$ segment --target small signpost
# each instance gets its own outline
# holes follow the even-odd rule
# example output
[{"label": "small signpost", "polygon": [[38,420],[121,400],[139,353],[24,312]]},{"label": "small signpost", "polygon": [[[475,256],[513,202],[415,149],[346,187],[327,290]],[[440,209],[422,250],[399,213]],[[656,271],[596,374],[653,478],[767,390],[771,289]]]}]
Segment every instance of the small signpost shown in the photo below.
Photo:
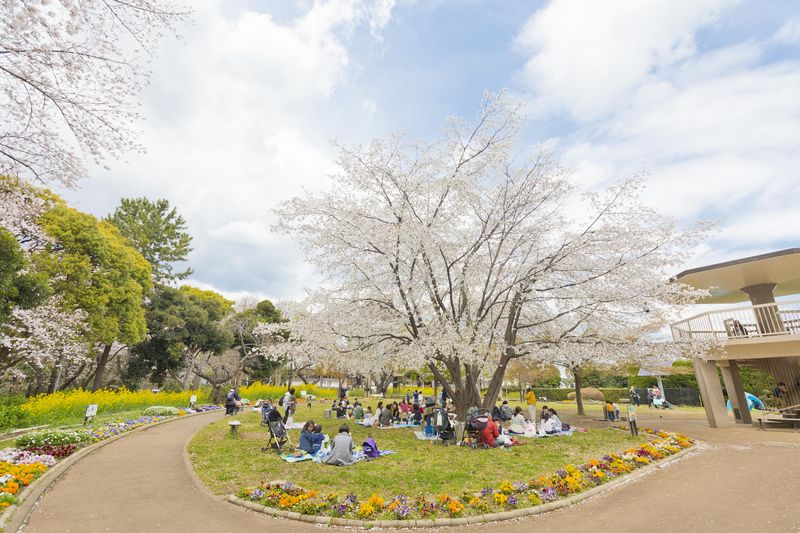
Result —
[{"label": "small signpost", "polygon": [[634,406],[631,404],[627,405],[628,418],[631,432],[632,436],[638,436],[638,431],[636,423],[636,415]]},{"label": "small signpost", "polygon": [[194,408],[196,404],[197,398],[197,396],[195,395],[191,395],[189,401],[189,407]]},{"label": "small signpost", "polygon": [[90,404],[86,410],[83,424],[86,425],[89,421],[90,423],[97,414],[98,406],[97,404]]}]

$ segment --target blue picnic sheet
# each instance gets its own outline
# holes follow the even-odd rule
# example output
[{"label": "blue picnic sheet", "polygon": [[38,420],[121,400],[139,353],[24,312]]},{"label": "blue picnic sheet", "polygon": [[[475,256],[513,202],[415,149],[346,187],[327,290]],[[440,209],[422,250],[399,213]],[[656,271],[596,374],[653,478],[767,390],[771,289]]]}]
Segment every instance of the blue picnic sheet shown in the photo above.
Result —
[{"label": "blue picnic sheet", "polygon": [[[315,454],[302,453],[298,452],[290,454],[284,454],[280,457],[285,461],[291,463],[295,463],[310,460],[314,462],[323,462],[328,457],[329,453],[327,450],[321,450]],[[353,459],[357,462],[368,458],[362,450],[355,450],[353,453]],[[380,457],[387,455],[395,454],[397,452],[390,450],[382,450],[380,453]]]}]

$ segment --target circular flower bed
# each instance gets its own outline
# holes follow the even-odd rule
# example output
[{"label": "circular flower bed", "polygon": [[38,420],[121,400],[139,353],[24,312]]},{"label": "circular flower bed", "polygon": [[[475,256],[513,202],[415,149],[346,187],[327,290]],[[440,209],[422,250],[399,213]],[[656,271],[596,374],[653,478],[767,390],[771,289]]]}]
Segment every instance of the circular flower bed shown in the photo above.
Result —
[{"label": "circular flower bed", "polygon": [[523,481],[504,481],[496,487],[486,487],[480,493],[448,494],[412,497],[401,495],[382,497],[376,494],[361,500],[354,494],[340,495],[334,492],[324,493],[294,485],[289,481],[263,483],[258,487],[242,490],[239,496],[272,508],[309,515],[317,515],[365,520],[391,520],[453,518],[499,512],[540,505],[580,493],[631,472],[652,462],[674,454],[695,444],[693,439],[680,434],[646,429],[654,437],[652,441],[621,452],[608,454],[599,459],[591,459],[581,465],[568,465],[551,475]]}]

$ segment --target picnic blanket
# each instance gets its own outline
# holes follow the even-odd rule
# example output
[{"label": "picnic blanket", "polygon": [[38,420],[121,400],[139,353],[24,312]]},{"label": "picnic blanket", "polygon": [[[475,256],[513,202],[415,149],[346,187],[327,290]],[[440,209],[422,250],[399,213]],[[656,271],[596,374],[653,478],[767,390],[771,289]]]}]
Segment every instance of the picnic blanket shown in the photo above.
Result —
[{"label": "picnic blanket", "polygon": [[392,429],[403,428],[420,427],[420,424],[410,423],[412,422],[405,422],[407,423],[402,423],[394,424],[390,426],[379,426],[379,429]]},{"label": "picnic blanket", "polygon": [[305,423],[303,422],[294,422],[290,424],[285,424],[285,428],[288,430],[293,429],[302,429]]},{"label": "picnic blanket", "polygon": [[428,440],[433,441],[438,440],[438,436],[436,435],[425,435],[424,431],[415,431],[414,433],[417,439],[420,440]]},{"label": "picnic blanket", "polygon": [[574,430],[570,428],[570,430],[557,433],[553,434],[543,434],[527,432],[524,434],[510,434],[508,435],[516,437],[535,438],[555,437],[564,436],[572,436]]},{"label": "picnic blanket", "polygon": [[[309,456],[315,463],[324,462],[327,458],[330,453],[328,450],[322,450],[313,456]],[[353,461],[358,462],[364,460],[369,460],[373,459],[369,457],[361,450],[354,450],[353,455]],[[397,452],[390,450],[383,450],[379,452],[379,458],[388,455],[394,454]]]}]

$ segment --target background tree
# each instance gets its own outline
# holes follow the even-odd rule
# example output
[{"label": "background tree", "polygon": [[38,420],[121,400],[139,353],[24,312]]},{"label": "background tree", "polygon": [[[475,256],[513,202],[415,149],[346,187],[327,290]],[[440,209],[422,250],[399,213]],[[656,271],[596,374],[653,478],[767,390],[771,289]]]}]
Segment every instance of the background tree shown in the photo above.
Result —
[{"label": "background tree", "polygon": [[[183,388],[187,388],[194,373],[198,357],[205,353],[219,355],[230,346],[232,337],[221,322],[231,309],[231,303],[212,291],[204,291],[190,287],[178,289],[157,285],[146,306],[148,335],[145,341],[132,347],[125,374],[126,382],[134,384],[147,376],[152,383],[162,386],[168,375],[179,379]],[[185,369],[183,376],[179,378],[178,373]]]},{"label": "background tree", "polygon": [[4,96],[0,107],[0,175],[7,174],[49,183],[58,183],[70,186],[84,173],[83,155],[101,162],[107,154],[116,157],[124,151],[142,149],[135,141],[133,123],[138,117],[135,111],[135,97],[146,82],[147,73],[141,60],[152,58],[159,36],[174,31],[175,25],[186,17],[186,11],[170,3],[157,0],[10,0],[3,3],[0,12],[0,91]]},{"label": "background tree", "polygon": [[81,309],[87,313],[88,339],[99,345],[100,351],[94,362],[94,377],[91,388],[95,391],[102,386],[105,371],[114,342],[130,345],[143,341],[146,331],[146,324],[143,299],[152,289],[150,265],[136,250],[130,247],[114,226],[89,215],[63,205],[59,205],[42,215],[42,226],[51,239],[44,249],[33,254],[33,261],[37,269],[48,276],[55,292],[63,296],[65,304],[71,309]]},{"label": "background tree", "polygon": [[123,198],[113,214],[104,219],[118,228],[120,232],[139,253],[151,264],[154,283],[161,284],[184,279],[192,274],[192,269],[188,268],[180,273],[173,270],[176,262],[185,262],[191,249],[190,245],[192,238],[188,233],[185,220],[164,198],[154,201],[143,198]]},{"label": "background tree", "polygon": [[0,325],[4,324],[9,317],[14,307],[18,306],[23,309],[29,309],[43,302],[51,294],[46,279],[43,275],[29,271],[29,262],[23,250],[13,235],[5,229],[0,226]]}]

